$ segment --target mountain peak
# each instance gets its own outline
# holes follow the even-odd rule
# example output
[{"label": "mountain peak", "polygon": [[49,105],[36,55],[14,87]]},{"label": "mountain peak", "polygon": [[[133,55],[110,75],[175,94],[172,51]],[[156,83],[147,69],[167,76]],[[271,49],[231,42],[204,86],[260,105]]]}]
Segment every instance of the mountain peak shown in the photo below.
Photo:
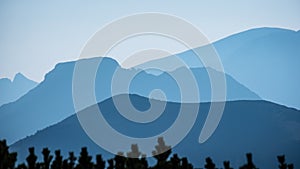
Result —
[{"label": "mountain peak", "polygon": [[36,86],[37,86],[37,82],[31,80],[26,77],[22,74],[21,73],[17,73],[13,79],[13,80],[7,79],[9,78],[0,79],[0,92],[1,90],[0,99],[0,106],[1,106],[8,103],[13,102],[17,100],[25,94]]},{"label": "mountain peak", "polygon": [[13,82],[15,82],[16,80],[25,79],[29,79],[27,78],[23,75],[23,74],[19,72],[20,73],[17,73],[14,77]]}]

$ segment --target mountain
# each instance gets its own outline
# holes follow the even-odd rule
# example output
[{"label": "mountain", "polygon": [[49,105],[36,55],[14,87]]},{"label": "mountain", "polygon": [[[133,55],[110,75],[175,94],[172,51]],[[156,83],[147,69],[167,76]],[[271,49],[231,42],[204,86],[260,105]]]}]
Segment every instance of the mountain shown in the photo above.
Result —
[{"label": "mountain", "polygon": [[[300,65],[300,31],[295,31],[276,28],[257,28],[235,34],[215,42],[212,44],[218,53],[223,65],[226,74],[230,75],[239,82],[259,95],[262,99],[267,100],[295,108],[300,109],[300,90],[298,89],[300,85]],[[182,53],[176,54],[190,67],[199,67],[203,66],[201,62],[192,50],[189,50]],[[207,52],[208,45],[194,49],[196,51],[201,54]],[[161,60],[151,61],[154,62],[162,62],[167,63],[175,56],[171,56]]]},{"label": "mountain", "polygon": [[37,86],[37,83],[27,78],[22,74],[21,73],[17,73],[12,81],[10,79],[4,78],[0,79],[0,106],[1,106],[8,103],[13,102],[20,98],[21,97],[36,86]]},{"label": "mountain", "polygon": [[[0,136],[7,138],[8,144],[10,144],[18,140],[39,130],[56,123],[67,117],[75,112],[73,105],[72,92],[72,83],[73,71],[75,62],[69,62],[65,63],[61,63],[56,65],[54,69],[45,76],[45,80],[43,81],[36,87],[15,102],[4,105],[0,108]],[[103,66],[100,71],[106,73],[109,77],[108,71],[115,68],[117,64],[113,59],[105,59]],[[82,60],[80,61],[92,63],[103,58],[92,58],[94,59]],[[34,119],[40,119],[37,121]]]},{"label": "mountain", "polygon": [[[182,142],[173,148],[173,152],[177,153],[181,156],[187,156],[190,161],[197,167],[203,167],[206,156],[211,156],[218,167],[222,165],[223,160],[230,160],[233,167],[237,168],[245,162],[245,153],[252,152],[254,156],[253,159],[257,167],[262,168],[277,168],[277,155],[285,154],[289,163],[294,163],[296,169],[300,166],[299,156],[300,154],[300,138],[298,132],[300,128],[300,111],[270,102],[264,101],[228,101],[226,104],[224,113],[218,127],[212,136],[204,144],[199,144],[198,140],[201,129],[208,114],[211,103],[200,103],[199,112],[194,126]],[[69,151],[75,151],[75,155],[79,155],[80,147],[87,146],[90,153],[93,155],[100,153],[107,159],[113,156],[95,144],[85,133],[80,125],[76,115],[71,116],[56,124],[40,131],[31,136],[17,142],[11,146],[11,151],[18,151],[18,160],[23,162],[28,154],[28,147],[32,146],[36,147],[36,151],[41,160],[41,149],[48,146],[52,152],[57,149],[61,149],[63,155],[67,156]],[[152,136],[160,133],[169,127],[176,118],[181,106],[189,105],[187,106],[197,106],[196,103],[192,104],[188,103],[183,104],[171,102],[163,102],[155,100],[151,100],[152,103],[159,103],[166,104],[163,114],[153,122],[144,124],[132,122],[120,115],[114,104],[114,99],[121,103],[127,95],[118,95],[113,99],[111,98],[83,110],[79,113],[87,113],[96,108],[100,108],[107,122],[117,131],[130,136],[137,137],[141,137]],[[139,110],[147,110],[149,107],[149,99],[136,95],[130,95],[132,103]],[[116,144],[119,140],[111,140]],[[98,131],[100,135],[103,131]]]},{"label": "mountain", "polygon": [[253,91],[257,93],[264,99],[300,109],[300,92],[298,89],[300,85],[300,75],[296,72],[300,72],[300,47],[300,31],[296,31],[272,28],[263,28],[259,29],[253,29],[224,39],[214,44],[222,59],[226,72]]},{"label": "mountain", "polygon": [[[132,79],[129,90],[131,94],[137,94],[143,96],[148,97],[153,89],[160,89],[164,92],[167,97],[166,100],[173,102],[190,102],[194,103],[201,102],[208,102],[212,100],[212,85],[210,81],[209,75],[215,75],[221,84],[221,78],[222,74],[214,69],[208,68],[192,68],[190,69],[181,67],[171,72],[165,72],[158,75],[154,75],[145,71],[143,71],[138,74]],[[225,75],[226,84],[225,89],[227,93],[225,98],[227,101],[236,100],[260,100],[261,98],[255,93],[248,89],[228,75]],[[199,91],[200,100],[195,100],[187,101],[181,96],[183,92],[191,98],[191,97],[195,91],[192,87],[193,81],[187,77],[192,76],[195,80],[195,84]],[[151,98],[162,100],[159,94],[157,97],[155,94]],[[185,83],[188,85],[187,89],[180,85],[181,83]],[[188,73],[189,69],[191,71],[190,74]]]},{"label": "mountain", "polygon": [[[175,80],[166,73],[156,76],[137,69],[124,69],[120,67],[116,61],[110,58],[92,58],[90,59],[85,59],[74,62],[61,63],[55,66],[55,68],[45,76],[45,80],[23,97],[15,102],[0,107],[0,135],[6,138],[9,144],[36,132],[36,131],[56,123],[69,116],[75,112],[73,103],[72,84],[73,74],[75,63],[84,66],[84,71],[89,71],[91,67],[101,61],[101,64],[98,68],[95,77],[95,86],[96,102],[83,105],[82,108],[89,106],[115,95],[133,93],[148,97],[152,89],[160,89],[164,91],[168,101],[180,101],[181,94]],[[261,99],[257,95],[230,77],[226,75],[227,85],[227,100],[250,99]],[[221,74],[211,69],[196,68],[191,71],[195,74],[197,84],[200,90],[201,101],[209,101],[211,97],[210,94],[210,83],[208,79],[207,69],[217,76]],[[113,79],[117,81],[113,84],[125,86],[123,80],[134,75],[137,76],[130,81],[129,92],[117,91],[112,93],[111,90]],[[169,73],[177,76],[181,81],[185,81],[185,73],[186,69],[179,69]],[[83,72],[82,78],[86,78],[91,72]],[[81,86],[86,87],[85,80],[80,78]],[[86,89],[84,88],[81,93],[86,95]],[[195,91],[188,89],[189,94]],[[116,71],[120,74],[118,76],[114,75]],[[82,97],[83,102],[87,101]],[[199,103],[199,100],[194,101]],[[34,119],[39,119],[38,121]]]}]

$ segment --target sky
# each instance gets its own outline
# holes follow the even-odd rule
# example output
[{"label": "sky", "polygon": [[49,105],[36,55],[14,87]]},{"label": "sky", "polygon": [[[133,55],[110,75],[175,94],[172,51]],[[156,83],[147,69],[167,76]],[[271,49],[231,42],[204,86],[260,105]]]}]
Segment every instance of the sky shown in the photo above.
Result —
[{"label": "sky", "polygon": [[8,78],[12,79],[16,73],[20,72],[29,78],[38,82],[42,81],[46,73],[53,69],[56,63],[74,60],[78,59],[81,50],[87,41],[91,36],[105,25],[119,18],[137,13],[152,12],[159,12],[174,15],[186,20],[195,26],[212,42],[236,33],[253,28],[262,27],[276,27],[296,30],[300,29],[300,0],[246,0],[240,1],[229,0],[223,1],[211,0],[207,1],[195,0],[187,1],[165,0],[152,0],[146,1],[136,0],[120,1],[112,0],[108,1],[94,0],[67,0],[63,1],[59,0],[28,0],[24,1],[10,0],[0,0],[0,78]]}]

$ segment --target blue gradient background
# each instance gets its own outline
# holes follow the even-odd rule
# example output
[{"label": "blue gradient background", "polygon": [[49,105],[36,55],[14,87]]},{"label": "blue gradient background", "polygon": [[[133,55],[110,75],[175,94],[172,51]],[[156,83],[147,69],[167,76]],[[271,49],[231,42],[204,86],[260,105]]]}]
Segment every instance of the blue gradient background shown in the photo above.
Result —
[{"label": "blue gradient background", "polygon": [[300,26],[300,1],[296,0],[283,1],[277,0],[272,0],[262,1],[258,0],[238,1],[231,0],[223,1],[181,1],[167,0],[163,1],[155,0],[147,1],[131,0],[121,4],[120,1],[100,1],[92,0],[88,1],[68,0],[63,2],[58,0],[50,1],[27,0],[29,1],[6,0],[0,1],[0,19],[1,23],[0,30],[0,78],[5,77],[12,78],[16,73],[20,72],[32,79],[39,82],[43,80],[45,73],[49,72],[58,62],[74,60],[78,57],[80,51],[87,39],[100,28],[106,24],[121,17],[135,13],[150,12],[161,12],[175,15],[183,18],[190,22],[200,29],[211,41],[215,41],[235,33],[258,27],[273,27],[286,28],[294,30],[299,30]]}]

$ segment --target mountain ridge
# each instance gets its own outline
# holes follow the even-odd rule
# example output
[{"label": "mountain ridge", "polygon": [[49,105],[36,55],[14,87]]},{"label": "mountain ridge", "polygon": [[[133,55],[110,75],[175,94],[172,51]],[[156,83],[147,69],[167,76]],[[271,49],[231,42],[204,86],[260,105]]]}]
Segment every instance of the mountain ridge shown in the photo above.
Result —
[{"label": "mountain ridge", "polygon": [[[47,74],[42,82],[23,97],[12,103],[0,107],[0,134],[6,137],[9,144],[47,126],[55,123],[61,120],[75,112],[73,105],[72,88],[73,71],[76,62],[67,62],[56,65],[54,69]],[[95,88],[97,102],[111,97],[111,84],[114,71],[117,69],[127,76],[131,75],[135,71],[120,68],[117,62],[111,58],[99,58],[86,59],[78,61],[87,64],[95,64],[96,61],[103,60],[98,68],[97,76],[95,78],[96,90]],[[142,72],[139,77],[141,79],[134,79],[131,86],[130,93],[134,94],[134,90],[138,94],[148,96],[147,92],[151,91],[154,88],[164,87],[168,91],[167,96],[180,98],[180,94],[177,90],[175,84],[173,84],[174,90],[171,90],[171,85],[161,83],[156,79],[156,86],[153,85],[155,81],[152,80],[158,78]],[[228,78],[228,88],[232,88],[230,93],[232,98],[243,98],[242,94],[238,93],[235,89],[239,89],[240,92],[245,94],[245,98],[259,98],[255,93],[251,93],[248,89],[238,83],[234,79]],[[201,86],[204,91],[201,96],[204,99],[210,98],[209,89],[210,84],[207,80],[207,74],[204,69],[202,70],[198,70],[198,74],[202,72],[201,80],[200,82],[204,85]],[[143,83],[143,79],[151,80],[152,83],[147,83],[147,91],[145,90],[145,84]],[[29,120],[39,118],[40,121],[32,123]],[[165,80],[165,75],[160,77],[160,80]],[[4,129],[6,128],[10,128],[9,132]],[[18,124],[18,126],[12,125],[14,124]]]},{"label": "mountain ridge", "polygon": [[38,85],[38,83],[25,77],[22,73],[17,73],[12,80],[7,78],[4,78],[0,79],[0,107],[3,105],[13,102],[17,100],[23,96],[27,93],[32,89]]},{"label": "mountain ridge", "polygon": [[[230,101],[225,101],[228,103],[236,103],[251,102],[255,103],[256,102],[261,102],[267,104],[275,104],[286,109],[288,109],[294,111],[300,111],[300,110],[292,107],[290,107],[276,103],[270,102],[272,101],[262,100],[232,100]],[[64,119],[63,120],[51,125],[39,130],[38,130],[34,133],[25,137],[26,138],[22,138],[11,144],[11,145],[16,144],[18,144],[18,142],[22,142],[23,141],[29,137],[31,137],[37,134],[42,131],[52,127],[58,124],[67,119],[72,118],[70,117],[77,114],[75,113],[68,117],[67,117]],[[147,97],[136,94],[129,94],[134,97],[139,97],[144,99],[148,99],[154,101],[162,102],[166,102],[166,101],[152,98],[147,98]],[[202,102],[200,103],[183,103],[186,104],[211,104],[212,102]],[[173,104],[181,104],[180,102],[168,101],[167,102]],[[108,98],[104,100],[101,102],[106,102],[112,98]],[[113,97],[118,97],[126,94],[121,94]],[[87,109],[93,106],[93,105],[89,106],[84,109]],[[222,103],[220,102],[213,102],[215,103]]]},{"label": "mountain ridge", "polygon": [[[281,29],[257,29],[239,34],[240,37],[234,37],[241,39],[235,40],[232,36],[213,44],[221,57],[225,72],[229,74],[243,84],[260,95],[264,99],[279,103],[300,109],[300,94],[297,89],[300,84],[300,82],[294,74],[296,72],[300,72],[300,69],[298,65],[300,62],[300,50],[298,46],[300,45],[300,30],[296,31]],[[261,36],[253,38],[251,34],[261,33]],[[264,31],[270,31],[269,35],[262,33]],[[244,42],[247,38],[252,40],[248,42]]]},{"label": "mountain ridge", "polygon": [[[214,48],[218,54],[223,65],[225,73],[229,75],[264,99],[291,107],[300,108],[300,94],[298,88],[300,86],[300,82],[294,72],[300,72],[300,66],[299,68],[300,58],[298,57],[300,54],[300,31],[296,31],[287,29],[263,27],[248,30],[231,35],[214,42],[209,46],[204,46],[178,53],[176,56],[181,59],[191,68],[195,68],[203,66],[202,62],[201,62],[193,51],[202,54],[206,54],[207,49]],[[172,55],[163,58],[150,61],[154,64],[168,63],[176,55]],[[136,66],[142,68],[144,64]]]},{"label": "mountain ridge", "polygon": [[[31,113],[35,111],[44,112],[44,109],[49,109],[49,111],[47,112],[56,113],[58,117],[55,118],[55,120],[51,120],[50,124],[54,123],[61,120],[69,115],[74,112],[74,108],[71,106],[65,108],[63,102],[67,105],[73,105],[72,96],[72,90],[70,89],[72,85],[72,74],[76,61],[71,61],[57,64],[50,72],[45,75],[45,80],[30,92],[26,94],[26,100],[23,97],[15,102],[8,104],[4,106],[0,107],[0,116],[3,117],[3,114],[10,114],[11,111],[13,115],[14,114],[22,114],[21,111],[12,107],[18,107],[23,110]],[[109,89],[110,85],[107,85],[104,91],[107,91],[103,94],[106,95],[101,99],[106,99],[110,97]],[[52,91],[50,96],[43,92],[35,92],[38,90],[43,90]],[[107,58],[104,60],[110,60],[112,65],[119,65],[117,61]],[[94,59],[96,60],[100,58],[89,58],[87,59],[83,59],[83,61],[87,62]],[[147,96],[144,91],[138,91],[136,94]],[[239,81],[238,83],[244,87],[241,88],[247,89],[245,84]],[[48,119],[51,114],[49,113],[42,114]],[[291,105],[278,102],[281,104],[286,105],[289,107],[296,107]],[[51,87],[47,87],[43,84],[48,84],[51,83]],[[50,100],[50,101],[43,100],[37,98],[46,98]],[[147,91],[154,87],[149,85]],[[61,82],[65,80],[69,82],[66,84]],[[239,98],[236,100],[249,100],[247,99]],[[151,79],[151,76],[147,73],[148,79]],[[206,75],[203,81],[208,81]],[[257,95],[258,92],[254,91],[252,94]],[[25,105],[30,105],[34,108],[29,108]],[[21,118],[17,123],[23,123]],[[34,102],[29,101],[34,98],[36,98]],[[12,130],[19,130],[12,126]],[[140,86],[140,83],[136,83],[135,82],[136,86]],[[207,84],[205,88],[209,88],[209,84]],[[32,115],[27,115],[30,117],[35,117]],[[33,131],[29,133],[34,133],[35,130],[31,130]],[[229,78],[235,78],[230,75]],[[60,93],[66,93],[61,96]],[[37,116],[42,118],[43,116],[39,115]],[[258,29],[254,31],[258,31],[262,29]],[[39,104],[44,105],[39,107]],[[135,69],[128,69],[133,71]],[[275,94],[277,92],[271,91]],[[246,76],[250,78],[252,76]],[[58,75],[62,72],[63,74]],[[234,91],[238,94],[239,92]],[[251,92],[253,90],[248,90]],[[273,100],[269,100],[273,102]],[[109,71],[112,72],[113,70]],[[261,97],[265,98],[264,96]],[[268,29],[265,30],[268,31]],[[225,69],[226,72],[226,66]]]},{"label": "mountain ridge", "polygon": [[[274,162],[277,155],[284,153],[288,158],[296,166],[300,165],[297,159],[300,151],[300,139],[297,135],[297,128],[294,124],[299,124],[298,129],[300,126],[300,111],[263,100],[255,101],[230,101],[226,102],[225,111],[218,127],[212,137],[203,144],[199,144],[197,140],[205,120],[211,103],[200,103],[199,113],[193,128],[183,141],[172,149],[181,156],[187,156],[195,166],[199,166],[199,161],[204,161],[205,157],[209,156],[213,157],[216,164],[221,165],[223,159],[230,160],[235,168],[244,161],[243,156],[246,152],[252,152],[254,155],[254,161],[260,168],[267,168],[276,167]],[[73,114],[60,122],[44,129],[27,138],[21,140],[11,145],[11,150],[18,152],[20,161],[26,157],[28,147],[35,146],[37,151],[41,151],[43,147],[49,147],[52,152],[58,148],[62,149],[62,154],[67,155],[68,151],[74,151],[78,154],[81,146],[87,146],[91,154],[101,153],[105,159],[110,159],[113,155],[100,148],[90,140],[81,127],[75,114]],[[106,120],[118,131],[122,133],[137,136],[146,132],[136,127],[131,128],[129,122],[128,127],[118,126],[123,120],[114,115],[115,110],[112,99],[109,99],[97,104],[104,111],[103,114]],[[164,113],[178,111],[178,103],[168,103]],[[136,97],[133,101],[143,105],[147,105],[147,98],[136,95],[131,96]],[[163,121],[161,128],[165,128],[165,125],[169,125],[170,119],[166,118],[167,122]],[[161,130],[156,128],[147,128],[156,131],[152,131],[146,135],[150,135]],[[156,126],[157,121],[150,124]],[[233,145],[236,149],[230,149]],[[82,112],[88,111],[88,108]],[[276,130],[276,133],[270,132]]]}]

